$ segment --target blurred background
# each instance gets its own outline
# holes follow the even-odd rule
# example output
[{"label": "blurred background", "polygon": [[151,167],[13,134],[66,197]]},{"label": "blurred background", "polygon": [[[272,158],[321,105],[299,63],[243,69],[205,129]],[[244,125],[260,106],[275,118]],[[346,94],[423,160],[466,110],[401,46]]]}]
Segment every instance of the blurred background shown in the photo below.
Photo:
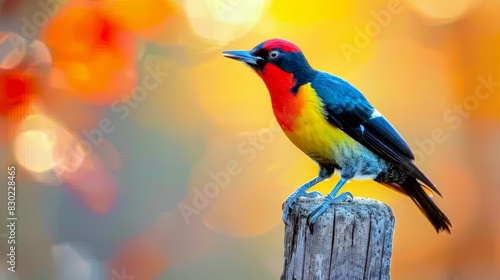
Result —
[{"label": "blurred background", "polygon": [[[291,40],[301,47],[313,67],[341,76],[353,84],[394,124],[415,151],[416,161],[440,189],[444,197],[434,199],[453,222],[453,236],[438,235],[409,199],[372,182],[352,182],[344,188],[357,196],[376,198],[392,206],[396,219],[391,275],[395,279],[500,279],[500,23],[500,1],[496,0],[383,0],[361,1],[222,0],[56,0],[18,1],[0,0],[0,136],[1,184],[7,186],[7,166],[16,166],[17,264],[15,274],[7,270],[7,227],[0,226],[0,279],[126,279],[279,279],[282,269],[284,225],[281,220],[281,204],[294,189],[317,174],[317,166],[288,141],[274,120],[266,87],[249,68],[221,56],[223,49],[249,49],[264,40],[277,37]],[[7,189],[0,192],[0,220],[7,222]],[[324,193],[332,188],[338,176],[314,188]]]}]

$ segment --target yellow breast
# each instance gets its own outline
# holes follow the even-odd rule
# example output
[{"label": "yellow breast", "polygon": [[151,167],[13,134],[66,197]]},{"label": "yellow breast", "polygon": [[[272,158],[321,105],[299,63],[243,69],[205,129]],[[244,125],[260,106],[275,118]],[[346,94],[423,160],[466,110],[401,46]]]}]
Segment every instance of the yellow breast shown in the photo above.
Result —
[{"label": "yellow breast", "polygon": [[293,121],[293,130],[284,130],[287,137],[300,149],[312,158],[318,161],[326,160],[335,162],[335,154],[339,154],[342,150],[349,147],[353,150],[358,143],[340,129],[334,126],[327,121],[320,98],[315,94],[314,90],[308,83],[300,87],[296,97],[299,103],[303,104],[300,113]]}]

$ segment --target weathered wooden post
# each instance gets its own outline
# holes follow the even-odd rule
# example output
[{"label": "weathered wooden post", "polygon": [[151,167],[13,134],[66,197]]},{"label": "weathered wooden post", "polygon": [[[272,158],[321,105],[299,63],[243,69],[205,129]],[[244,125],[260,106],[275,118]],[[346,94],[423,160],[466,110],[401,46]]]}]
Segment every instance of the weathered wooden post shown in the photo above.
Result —
[{"label": "weathered wooden post", "polygon": [[308,213],[322,202],[322,198],[308,198],[302,197],[294,204],[291,214],[290,224],[285,229],[284,269],[281,280],[321,280],[325,279],[346,280],[359,280],[390,279],[390,262],[392,251],[392,242],[395,220],[392,211],[387,205],[372,199],[356,198],[351,202],[338,203],[331,206],[314,224],[312,235],[306,223]]}]

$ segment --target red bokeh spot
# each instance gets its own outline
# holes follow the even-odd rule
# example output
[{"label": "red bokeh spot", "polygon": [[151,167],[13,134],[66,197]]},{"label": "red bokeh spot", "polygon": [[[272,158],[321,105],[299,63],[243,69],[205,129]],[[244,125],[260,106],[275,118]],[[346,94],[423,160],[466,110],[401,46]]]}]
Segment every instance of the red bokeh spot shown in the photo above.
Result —
[{"label": "red bokeh spot", "polygon": [[106,20],[102,20],[101,23],[100,30],[98,30],[99,37],[97,38],[99,39],[98,43],[105,45],[109,45],[112,39],[113,32],[112,27],[112,25]]},{"label": "red bokeh spot", "polygon": [[71,91],[82,101],[90,103],[103,104],[108,104],[118,100],[126,99],[135,86],[135,71],[136,45],[134,36],[119,26],[117,22],[104,13],[97,1],[91,2],[78,2],[67,4],[52,20],[48,25],[44,33],[47,44],[54,50],[54,67],[52,75],[60,87]]},{"label": "red bokeh spot", "polygon": [[144,280],[151,279],[156,279],[168,266],[166,259],[159,246],[147,241],[144,237],[137,237],[128,241],[117,256],[117,258],[113,260],[111,266],[115,267],[118,272],[121,267],[127,268],[127,273]]},{"label": "red bokeh spot", "polygon": [[44,33],[45,40],[49,46],[55,50],[57,54],[74,55],[78,55],[87,54],[101,48],[107,48],[111,47],[115,48],[119,47],[117,40],[120,29],[111,21],[100,13],[95,6],[91,4],[81,5],[71,5],[61,11],[48,25]]},{"label": "red bokeh spot", "polygon": [[22,118],[28,109],[22,111],[22,108],[28,106],[38,89],[37,80],[31,75],[15,71],[7,71],[9,72],[0,73],[0,115],[7,116],[11,114],[15,108],[16,110],[15,119]]}]

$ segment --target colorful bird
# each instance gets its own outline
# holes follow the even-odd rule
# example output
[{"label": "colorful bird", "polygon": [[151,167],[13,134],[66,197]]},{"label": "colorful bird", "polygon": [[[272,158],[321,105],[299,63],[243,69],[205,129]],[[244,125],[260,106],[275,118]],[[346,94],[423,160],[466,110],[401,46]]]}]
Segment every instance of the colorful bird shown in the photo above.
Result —
[{"label": "colorful bird", "polygon": [[249,51],[224,51],[223,56],[243,62],[250,67],[262,78],[270,93],[274,115],[287,137],[300,149],[318,164],[320,168],[318,176],[302,185],[288,197],[283,212],[283,219],[286,224],[292,204],[301,196],[312,196],[306,191],[319,182],[329,178],[336,172],[340,175],[340,179],[331,192],[325,196],[323,204],[314,209],[308,217],[308,222],[311,227],[318,218],[333,203],[352,200],[352,195],[347,192],[337,195],[342,186],[350,180],[372,179],[386,186],[409,196],[435,228],[438,233],[442,231],[450,232],[451,222],[426,193],[426,189],[441,195],[436,187],[414,163],[414,156],[409,146],[395,129],[367,100],[356,88],[341,78],[312,68],[299,48],[291,42],[280,39],[272,39],[261,43]]}]

